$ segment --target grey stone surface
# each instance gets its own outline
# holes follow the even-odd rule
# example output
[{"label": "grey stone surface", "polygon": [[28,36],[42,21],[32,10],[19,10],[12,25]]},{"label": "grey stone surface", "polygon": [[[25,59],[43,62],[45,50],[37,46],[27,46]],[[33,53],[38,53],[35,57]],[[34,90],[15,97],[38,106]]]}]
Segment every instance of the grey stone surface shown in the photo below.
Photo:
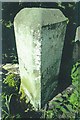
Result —
[{"label": "grey stone surface", "polygon": [[78,27],[77,27],[76,31],[75,42],[79,40],[80,42],[80,26]]},{"label": "grey stone surface", "polygon": [[44,106],[47,102],[47,101],[51,99],[51,97],[54,97],[54,93],[57,88],[58,81],[58,77],[61,59],[63,46],[64,42],[65,35],[67,22],[68,20],[62,13],[60,10],[56,9],[35,8],[34,8],[24,8],[17,14],[14,20],[14,26],[16,42],[18,55],[19,65],[21,80],[21,90],[23,89],[26,95],[35,108],[39,109]]}]

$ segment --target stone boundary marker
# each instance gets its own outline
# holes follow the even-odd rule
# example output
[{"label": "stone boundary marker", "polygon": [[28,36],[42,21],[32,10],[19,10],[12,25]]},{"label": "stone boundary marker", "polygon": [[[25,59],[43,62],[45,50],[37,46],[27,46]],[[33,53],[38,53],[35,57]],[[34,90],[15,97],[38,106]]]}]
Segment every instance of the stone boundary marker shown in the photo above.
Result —
[{"label": "stone boundary marker", "polygon": [[19,67],[21,79],[21,82],[20,91],[24,90],[26,97],[27,98],[28,98],[35,108],[35,109],[39,109],[45,105],[49,100],[55,96],[55,94],[58,84],[58,76],[59,72],[62,53],[64,42],[65,37],[66,27],[68,20],[59,9],[55,9],[37,8],[24,8],[18,13],[17,14],[14,19],[14,27],[16,43],[17,50],[19,63]]}]

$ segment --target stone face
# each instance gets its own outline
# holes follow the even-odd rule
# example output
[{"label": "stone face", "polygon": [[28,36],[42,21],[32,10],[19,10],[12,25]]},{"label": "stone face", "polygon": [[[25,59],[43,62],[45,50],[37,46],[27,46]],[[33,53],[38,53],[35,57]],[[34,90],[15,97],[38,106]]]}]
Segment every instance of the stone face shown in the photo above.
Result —
[{"label": "stone face", "polygon": [[78,28],[77,26],[76,32],[75,41],[74,42],[73,55],[73,61],[74,63],[78,61],[80,58],[80,53],[79,55],[80,51],[80,25]]},{"label": "stone face", "polygon": [[41,81],[42,95],[41,93],[42,99],[41,99],[42,101],[42,107],[52,96],[56,95],[54,94],[56,89],[57,89],[58,81],[58,76],[60,67],[60,63],[61,59],[62,51],[64,40],[65,31],[66,27],[66,22],[62,23],[58,23],[50,26],[44,27],[43,26],[42,32],[43,30],[42,37],[43,35],[42,43],[42,47],[41,51],[42,49],[41,62],[42,62],[41,67],[42,78]]},{"label": "stone face", "polygon": [[29,99],[35,108],[38,108],[36,109],[43,107],[53,96],[54,98],[54,93],[57,87],[58,81],[58,77],[61,59],[62,52],[64,41],[65,34],[66,30],[67,20],[60,10],[56,9],[35,8],[24,8],[17,14],[14,20],[14,26],[16,42],[18,55],[19,65],[21,80],[21,89],[19,90],[23,89],[26,95]]},{"label": "stone face", "polygon": [[80,42],[80,26],[78,27],[77,27],[76,31],[75,42],[79,40]]}]

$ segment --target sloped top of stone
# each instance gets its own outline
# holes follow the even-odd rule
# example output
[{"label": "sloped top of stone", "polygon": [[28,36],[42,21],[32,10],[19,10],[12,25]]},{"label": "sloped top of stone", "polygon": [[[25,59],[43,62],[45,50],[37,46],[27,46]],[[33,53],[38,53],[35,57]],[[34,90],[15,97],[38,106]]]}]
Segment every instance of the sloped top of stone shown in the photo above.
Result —
[{"label": "sloped top of stone", "polygon": [[20,24],[18,25],[22,24],[26,24],[24,25],[35,27],[39,25],[42,26],[44,26],[60,22],[68,20],[69,19],[65,17],[62,12],[58,9],[54,9],[40,8],[25,8],[23,9],[19,12],[17,14],[14,20],[14,21],[17,25]]}]

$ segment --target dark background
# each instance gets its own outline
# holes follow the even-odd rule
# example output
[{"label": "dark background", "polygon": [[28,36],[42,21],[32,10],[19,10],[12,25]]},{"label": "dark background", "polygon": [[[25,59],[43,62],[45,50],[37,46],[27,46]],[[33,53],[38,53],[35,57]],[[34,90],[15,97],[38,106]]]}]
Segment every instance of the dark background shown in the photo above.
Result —
[{"label": "dark background", "polygon": [[64,2],[60,4],[55,2],[50,3],[44,2],[26,2],[22,3],[12,2],[3,2],[2,5],[2,18],[3,22],[2,27],[2,58],[3,56],[2,62],[3,64],[10,63],[16,63],[18,62],[17,55],[15,40],[14,31],[13,23],[15,15],[23,8],[28,7],[34,7],[51,8],[56,8],[60,9],[63,13],[69,20],[69,22],[67,26],[65,41],[63,51],[61,65],[60,69],[59,82],[58,90],[59,92],[63,90],[68,86],[71,84],[71,77],[70,77],[72,65],[73,65],[73,56],[72,58],[74,44],[71,42],[75,39],[76,29],[80,24],[80,6],[80,2],[75,3],[71,2]]}]

